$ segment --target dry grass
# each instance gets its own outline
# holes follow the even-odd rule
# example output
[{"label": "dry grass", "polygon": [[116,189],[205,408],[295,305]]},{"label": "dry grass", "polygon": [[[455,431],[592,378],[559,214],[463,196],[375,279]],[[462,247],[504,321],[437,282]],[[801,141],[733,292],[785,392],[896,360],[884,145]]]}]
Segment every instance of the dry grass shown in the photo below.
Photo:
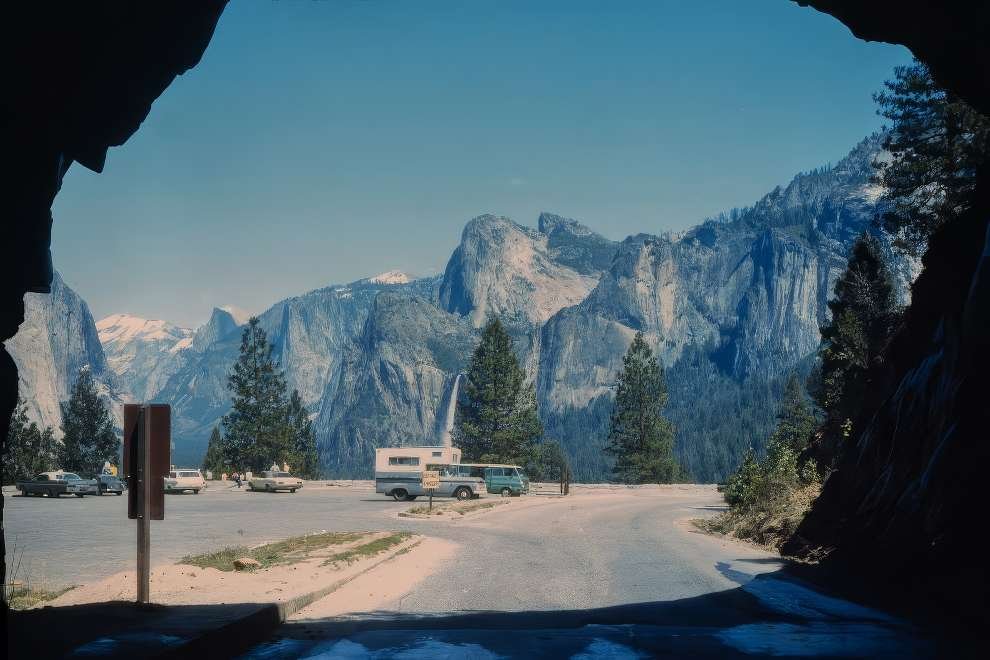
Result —
[{"label": "dry grass", "polygon": [[28,609],[45,602],[51,601],[77,587],[73,586],[75,585],[52,591],[41,589],[36,589],[25,586],[19,586],[15,585],[9,588],[7,596],[8,605],[11,609],[18,610]]},{"label": "dry grass", "polygon": [[428,505],[423,504],[415,506],[406,511],[399,514],[401,516],[418,516],[441,515],[448,513],[455,513],[461,515],[471,512],[492,508],[502,504],[506,504],[510,501],[502,497],[501,499],[476,500],[472,501],[439,504],[434,504],[431,513]]},{"label": "dry grass", "polygon": [[398,532],[376,539],[332,555],[323,561],[323,566],[339,562],[344,563],[349,563],[377,555],[401,544],[412,536],[412,532]]},{"label": "dry grass", "polygon": [[733,537],[754,543],[768,550],[777,551],[794,533],[820,492],[821,486],[817,483],[800,487],[789,492],[787,497],[764,506],[745,509],[731,509],[711,518],[693,520],[694,525],[705,532]]},{"label": "dry grass", "polygon": [[312,552],[359,540],[369,534],[362,532],[326,532],[322,533],[294,537],[252,548],[241,546],[226,547],[213,552],[183,557],[178,563],[205,568],[213,568],[223,571],[235,571],[233,563],[237,558],[248,557],[260,562],[262,569],[277,565],[289,565],[307,560]]}]

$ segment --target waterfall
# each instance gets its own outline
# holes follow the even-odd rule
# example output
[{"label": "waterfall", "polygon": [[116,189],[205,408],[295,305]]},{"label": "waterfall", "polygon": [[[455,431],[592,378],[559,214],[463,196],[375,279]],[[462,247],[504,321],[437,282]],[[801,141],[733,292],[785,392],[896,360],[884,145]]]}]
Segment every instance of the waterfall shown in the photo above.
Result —
[{"label": "waterfall", "polygon": [[458,395],[460,382],[463,374],[458,373],[454,381],[448,400],[448,404],[442,434],[442,446],[447,447],[452,447],[452,436]]}]

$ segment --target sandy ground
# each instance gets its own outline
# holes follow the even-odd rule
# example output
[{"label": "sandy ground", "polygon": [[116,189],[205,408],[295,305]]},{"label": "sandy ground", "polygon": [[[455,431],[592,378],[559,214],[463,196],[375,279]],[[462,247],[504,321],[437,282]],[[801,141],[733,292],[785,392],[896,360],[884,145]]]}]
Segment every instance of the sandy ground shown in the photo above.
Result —
[{"label": "sandy ground", "polygon": [[325,618],[353,612],[362,612],[384,609],[401,610],[401,598],[420,582],[438,570],[443,563],[455,555],[459,545],[452,542],[434,538],[426,538],[407,553],[395,556],[368,572],[356,578],[324,598],[301,610],[290,618],[294,620]]},{"label": "sandy ground", "polygon": [[[396,553],[415,546],[422,541],[422,537],[415,536],[385,553],[348,564],[321,565],[327,554],[338,552],[387,534],[383,532],[369,535],[353,543],[336,545],[323,552],[314,552],[309,559],[292,565],[276,566],[251,572],[223,571],[180,564],[173,564],[154,567],[151,574],[151,598],[154,603],[173,605],[246,603],[255,602],[281,602],[306,594],[340,581],[350,579]],[[46,605],[61,606],[120,600],[134,600],[136,596],[135,572],[130,571],[118,573],[102,580],[84,585],[70,591]]]}]

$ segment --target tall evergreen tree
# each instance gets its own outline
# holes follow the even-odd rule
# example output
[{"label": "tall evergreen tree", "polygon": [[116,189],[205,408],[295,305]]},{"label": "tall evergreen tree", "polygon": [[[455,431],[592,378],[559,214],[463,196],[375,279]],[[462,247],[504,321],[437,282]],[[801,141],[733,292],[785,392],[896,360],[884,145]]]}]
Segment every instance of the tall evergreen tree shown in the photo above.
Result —
[{"label": "tall evergreen tree", "polygon": [[497,317],[487,324],[472,358],[466,381],[457,405],[455,420],[455,436],[466,460],[482,460],[490,462],[522,462],[529,453],[533,444],[542,434],[542,425],[537,414],[533,388],[524,386],[525,373],[519,365],[509,336]]},{"label": "tall evergreen tree", "polygon": [[878,172],[876,180],[884,189],[884,195],[893,208],[883,216],[883,224],[901,239],[901,245],[915,255],[923,249],[930,234],[941,225],[967,208],[975,185],[975,174],[990,149],[990,120],[936,83],[925,65],[916,61],[911,66],[896,67],[894,79],[885,83],[886,90],[874,95],[879,114],[892,122],[884,147],[890,158],[883,156],[874,164]]},{"label": "tall evergreen tree", "polygon": [[662,414],[668,395],[662,368],[644,338],[642,332],[638,332],[623,359],[623,370],[617,375],[617,390],[610,422],[606,451],[615,457],[613,472],[618,479],[625,483],[670,483],[680,477],[680,468],[673,455],[674,427]]},{"label": "tall evergreen tree", "polygon": [[59,461],[61,469],[89,476],[101,473],[105,461],[117,462],[120,443],[109,408],[99,395],[89,369],[83,367],[74,385],[69,400],[61,404],[63,438],[59,451]]},{"label": "tall evergreen tree", "polygon": [[813,411],[806,398],[804,388],[796,374],[791,374],[786,384],[780,411],[777,417],[778,424],[774,432],[771,436],[771,441],[775,441],[785,444],[794,451],[799,453],[805,450],[811,441],[815,432],[817,424]]},{"label": "tall evergreen tree", "polygon": [[51,470],[55,464],[56,443],[52,429],[48,426],[42,431],[35,422],[28,420],[26,401],[20,398],[11,419],[6,444],[4,448],[2,467],[3,473],[2,480],[4,485],[11,484],[19,480],[26,480],[41,472]]},{"label": "tall evergreen tree", "polygon": [[309,479],[317,478],[320,472],[318,455],[314,433],[312,427],[312,422],[297,390],[293,390],[287,409],[287,426],[291,440],[290,445],[290,454],[287,459],[296,475]]},{"label": "tall evergreen tree", "polygon": [[202,467],[203,471],[209,471],[213,473],[216,478],[229,470],[224,443],[218,426],[214,426],[209,441],[207,450],[203,460]]},{"label": "tall evergreen tree", "polygon": [[822,330],[823,343],[819,353],[820,369],[812,388],[815,401],[825,414],[822,441],[815,451],[815,457],[823,468],[831,467],[845,439],[849,436],[870,382],[870,369],[880,361],[900,316],[892,281],[875,238],[865,233],[853,246],[846,270],[835,284],[835,298],[828,303],[832,314],[831,320]]},{"label": "tall evergreen tree", "polygon": [[272,356],[273,349],[256,317],[252,317],[242,334],[239,358],[228,377],[228,388],[233,394],[232,410],[223,419],[224,438],[230,465],[235,470],[248,469],[256,471],[267,469],[273,461],[279,461],[286,452],[288,437],[286,429],[286,383],[282,373]]}]

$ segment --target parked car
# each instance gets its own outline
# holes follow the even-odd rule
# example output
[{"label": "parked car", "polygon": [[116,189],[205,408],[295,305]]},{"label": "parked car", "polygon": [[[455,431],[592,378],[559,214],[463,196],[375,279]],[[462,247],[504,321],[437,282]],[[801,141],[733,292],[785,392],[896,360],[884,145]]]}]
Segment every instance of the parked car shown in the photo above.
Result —
[{"label": "parked car", "polygon": [[121,479],[114,475],[102,474],[97,477],[98,493],[100,495],[112,493],[120,496],[126,488],[125,484]]},{"label": "parked car", "polygon": [[[437,497],[453,497],[463,501],[478,497],[486,490],[482,471],[471,466],[455,464],[431,464],[425,466],[426,470],[439,472],[439,484],[432,494]],[[376,492],[382,493],[398,501],[410,501],[429,493],[422,486],[422,470],[415,466],[404,470],[393,465],[381,470],[376,470]]]},{"label": "parked car", "polygon": [[514,465],[493,465],[485,467],[485,480],[488,493],[499,494],[504,497],[521,495],[528,492],[530,483],[527,476],[521,467]]},{"label": "parked car", "polygon": [[198,469],[178,469],[170,472],[164,479],[164,489],[166,493],[179,493],[187,491],[192,491],[195,495],[207,487],[203,477]]},{"label": "parked car", "polygon": [[25,496],[40,496],[59,497],[63,494],[69,494],[83,497],[88,494],[99,495],[99,489],[96,480],[85,480],[75,473],[60,471],[39,473],[30,481],[17,482],[16,487]]},{"label": "parked car", "polygon": [[280,471],[263,471],[260,475],[254,476],[250,479],[248,485],[250,490],[257,491],[262,491],[275,492],[279,490],[288,490],[291,494],[303,487],[303,483],[302,479],[291,476],[288,472]]}]

